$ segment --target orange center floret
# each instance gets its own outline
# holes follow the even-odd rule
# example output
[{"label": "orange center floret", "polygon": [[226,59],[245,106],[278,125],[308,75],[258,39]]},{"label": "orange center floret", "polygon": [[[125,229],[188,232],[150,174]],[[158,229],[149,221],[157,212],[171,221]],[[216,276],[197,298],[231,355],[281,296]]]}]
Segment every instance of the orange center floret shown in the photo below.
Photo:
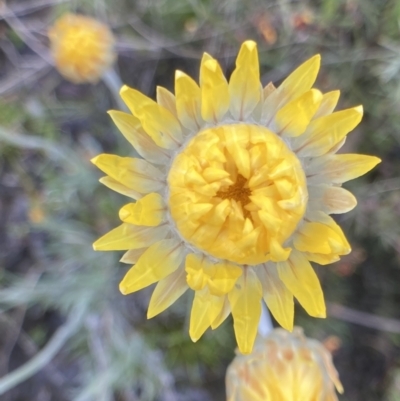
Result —
[{"label": "orange center floret", "polygon": [[251,218],[249,211],[244,207],[248,204],[252,202],[249,197],[251,193],[250,189],[245,187],[247,180],[242,175],[238,174],[237,178],[235,183],[230,186],[225,190],[219,190],[216,195],[218,197],[222,199],[232,199],[241,204],[243,208],[243,213],[246,218]]},{"label": "orange center floret", "polygon": [[285,242],[293,232],[304,214],[308,197],[305,177],[301,164],[294,154],[278,136],[267,129],[256,125],[242,124],[232,124],[206,129],[194,137],[180,154],[175,157],[168,176],[170,212],[180,234],[190,244],[214,257],[242,264],[252,265],[265,262],[269,260],[278,261],[286,260],[290,253],[290,248],[285,248]]}]

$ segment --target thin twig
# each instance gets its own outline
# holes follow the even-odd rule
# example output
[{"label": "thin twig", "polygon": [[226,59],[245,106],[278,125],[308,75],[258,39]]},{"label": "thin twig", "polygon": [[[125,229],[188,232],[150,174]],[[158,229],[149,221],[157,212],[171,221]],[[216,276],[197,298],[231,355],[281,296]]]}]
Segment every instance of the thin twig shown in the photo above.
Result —
[{"label": "thin twig", "polygon": [[30,49],[40,56],[41,58],[49,64],[52,65],[54,64],[53,60],[50,55],[48,48],[41,44],[35,37],[25,26],[19,19],[9,8],[4,5],[0,8],[0,15],[7,23],[18,35]]},{"label": "thin twig", "polygon": [[400,321],[395,319],[383,317],[368,313],[359,311],[334,303],[328,303],[327,306],[328,312],[328,316],[337,318],[337,319],[375,329],[380,331],[384,331],[394,333],[400,333]]},{"label": "thin twig", "polygon": [[[35,356],[39,351],[35,343],[28,334],[19,328],[17,328],[15,323],[8,317],[6,313],[2,313],[4,314],[0,314],[0,321],[5,324],[10,331],[10,333],[14,336],[15,340],[27,356],[31,358]],[[62,375],[51,362],[43,368],[43,370],[50,383],[55,386],[56,386],[59,391],[59,387],[63,385],[65,381]]]},{"label": "thin twig", "polygon": [[24,3],[23,5],[15,5],[12,9],[8,9],[3,13],[0,14],[0,20],[4,19],[4,17],[14,17],[16,16],[21,17],[26,15],[54,5],[61,4],[71,0],[42,0],[34,3],[28,4]]},{"label": "thin twig", "polygon": [[69,338],[78,330],[82,323],[83,318],[86,312],[86,305],[80,305],[70,313],[70,316],[66,323],[59,328],[44,348],[34,357],[22,366],[16,369],[7,375],[0,379],[0,395],[2,395],[14,387],[23,382],[38,372],[50,362],[61,349]]},{"label": "thin twig", "polygon": [[[52,67],[46,62],[40,59],[35,56],[35,60],[32,60],[32,57],[29,57],[29,61],[27,60],[21,59],[18,64],[19,69],[15,69],[14,73],[0,81],[0,95],[5,95],[14,91],[19,87],[23,85],[26,85],[32,82],[38,82],[40,78],[49,72]],[[29,63],[29,68],[23,71],[23,66]]]},{"label": "thin twig", "polygon": [[118,106],[120,110],[128,111],[127,107],[120,97],[119,93],[123,85],[121,79],[117,73],[114,69],[109,69],[103,74],[102,79],[103,81],[107,86],[114,98],[114,99]]},{"label": "thin twig", "polygon": [[[85,319],[85,325],[88,331],[89,337],[89,346],[93,357],[96,363],[99,373],[99,377],[107,377],[107,374],[110,362],[106,353],[105,346],[102,340],[102,335],[101,318],[99,315],[91,314]],[[98,383],[98,391],[97,396],[98,401],[112,401],[113,399],[111,385],[106,379]]]}]

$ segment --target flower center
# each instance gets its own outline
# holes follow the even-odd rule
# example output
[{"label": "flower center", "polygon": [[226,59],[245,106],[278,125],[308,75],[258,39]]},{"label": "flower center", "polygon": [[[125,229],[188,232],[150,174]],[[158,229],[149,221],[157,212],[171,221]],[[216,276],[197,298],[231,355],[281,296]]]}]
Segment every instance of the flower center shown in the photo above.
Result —
[{"label": "flower center", "polygon": [[225,190],[219,190],[216,194],[216,196],[222,199],[233,199],[241,204],[243,208],[243,213],[245,218],[251,218],[250,212],[244,207],[248,204],[252,202],[249,197],[251,194],[251,190],[245,187],[247,180],[242,175],[238,174],[237,178],[235,183],[230,186]]},{"label": "flower center", "polygon": [[294,154],[278,136],[266,128],[255,125],[237,123],[207,129],[195,136],[186,147],[174,160],[168,175],[170,213],[180,234],[188,243],[214,257],[242,264],[255,265],[269,260],[278,261],[286,260],[289,256],[291,248],[284,248],[285,241],[289,238],[304,215],[308,198],[305,176],[301,164]]}]

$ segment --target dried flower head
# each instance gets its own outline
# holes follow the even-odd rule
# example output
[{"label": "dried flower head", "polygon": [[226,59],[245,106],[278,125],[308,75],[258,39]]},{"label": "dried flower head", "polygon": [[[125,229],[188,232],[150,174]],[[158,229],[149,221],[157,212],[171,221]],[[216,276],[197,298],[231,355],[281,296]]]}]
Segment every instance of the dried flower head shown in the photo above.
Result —
[{"label": "dried flower head", "polygon": [[67,79],[74,83],[94,83],[98,81],[102,75],[114,62],[116,55],[114,49],[114,38],[112,33],[108,26],[92,18],[80,15],[69,14],[65,14],[57,20],[49,30],[48,34],[50,41],[50,48],[58,71]]},{"label": "dried flower head", "polygon": [[242,46],[236,61],[236,67],[228,83],[218,62],[209,55],[204,53],[200,68],[200,86],[185,73],[177,70],[175,78],[175,96],[164,88],[157,87],[157,103],[136,90],[123,86],[121,95],[132,114],[115,111],[109,112],[117,126],[143,159],[101,154],[91,161],[108,176],[99,180],[112,189],[137,200],[123,207],[119,214],[122,224],[95,242],[95,250],[127,250],[121,261],[133,265],[120,284],[121,293],[128,294],[158,282],[150,301],[148,317],[153,317],[167,308],[189,288],[195,291],[189,330],[192,340],[196,342],[209,327],[215,330],[232,312],[236,338],[241,352],[250,353],[256,336],[263,298],[277,321],[289,331],[293,328],[294,296],[312,317],[325,317],[325,306],[321,287],[310,261],[322,264],[332,263],[350,252],[350,247],[341,229],[328,214],[349,212],[357,203],[351,193],[341,187],[342,183],[366,173],[380,161],[377,157],[352,154],[335,154],[344,143],[346,135],[361,121],[362,106],[333,113],[339,97],[338,90],[324,94],[312,88],[320,66],[320,56],[314,56],[299,67],[277,88],[270,84],[261,88],[257,44],[247,40]]},{"label": "dried flower head", "polygon": [[305,337],[301,328],[296,327],[292,334],[280,329],[276,329],[265,338],[258,338],[252,353],[248,355],[238,354],[228,368],[226,380],[227,401],[338,401],[334,386],[342,394],[343,389],[336,370],[332,362],[331,353],[319,342]]}]

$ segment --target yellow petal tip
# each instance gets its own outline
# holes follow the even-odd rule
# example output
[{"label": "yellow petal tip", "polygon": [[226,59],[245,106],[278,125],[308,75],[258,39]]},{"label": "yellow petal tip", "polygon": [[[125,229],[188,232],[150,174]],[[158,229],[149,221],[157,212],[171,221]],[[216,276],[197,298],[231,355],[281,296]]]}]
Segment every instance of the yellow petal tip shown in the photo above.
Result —
[{"label": "yellow petal tip", "polygon": [[244,355],[248,355],[252,352],[253,348],[253,345],[250,346],[249,344],[244,345],[244,346],[239,344],[238,346],[240,353]]},{"label": "yellow petal tip", "polygon": [[216,72],[218,68],[218,64],[217,60],[213,59],[209,59],[211,60],[207,60],[204,64],[204,67],[212,72]]},{"label": "yellow petal tip", "polygon": [[310,316],[316,317],[314,318],[325,319],[326,317],[326,311],[317,311],[317,312],[311,315],[310,313]]},{"label": "yellow petal tip", "polygon": [[341,394],[345,393],[344,392],[344,389],[341,383],[339,382],[335,384],[336,390]]},{"label": "yellow petal tip", "polygon": [[286,321],[284,322],[282,321],[278,323],[283,327],[281,328],[283,328],[288,331],[291,332],[293,331],[294,326],[294,322],[292,321],[293,322]]},{"label": "yellow petal tip", "polygon": [[312,99],[314,103],[320,102],[322,100],[323,96],[322,92],[316,89],[311,89]]},{"label": "yellow petal tip", "polygon": [[113,114],[114,114],[118,112],[117,110],[108,110],[107,112],[108,116],[109,114],[112,118]]},{"label": "yellow petal tip", "polygon": [[357,105],[359,106],[354,107],[354,110],[358,112],[362,115],[363,115],[363,106],[361,105]]},{"label": "yellow petal tip", "polygon": [[182,71],[178,70],[176,70],[175,73],[175,80],[177,80],[185,76],[185,75]]},{"label": "yellow petal tip", "polygon": [[91,159],[90,158],[90,162],[95,165],[96,165],[97,162],[100,156],[101,155],[99,155],[95,157]]},{"label": "yellow petal tip", "polygon": [[[326,317],[326,309],[324,308],[323,310],[318,310],[318,309],[314,311],[314,313],[310,314],[309,312],[310,316],[321,319],[325,319]],[[323,306],[325,307],[325,305]]]},{"label": "yellow petal tip", "polygon": [[98,242],[99,242],[98,240],[96,241],[92,244],[93,250],[97,251],[101,249],[98,247]]},{"label": "yellow petal tip", "polygon": [[315,59],[316,62],[317,60],[320,64],[321,59],[321,55],[319,54],[314,55],[311,59],[311,60]]},{"label": "yellow petal tip", "polygon": [[130,212],[125,208],[121,208],[119,212],[119,217],[121,221],[123,221],[129,217],[130,216]]},{"label": "yellow petal tip", "polygon": [[119,289],[121,293],[121,294],[126,295],[129,293],[129,292],[127,288],[123,283],[122,281],[119,285]]},{"label": "yellow petal tip", "polygon": [[366,170],[364,174],[370,171],[378,165],[382,160],[379,158],[375,156],[372,156],[368,155],[369,163],[368,169]]},{"label": "yellow petal tip", "polygon": [[191,337],[192,342],[196,343],[196,342],[200,339],[195,337],[189,333],[190,339]]},{"label": "yellow petal tip", "polygon": [[[320,54],[316,54],[308,60],[309,63],[314,66],[317,67],[317,73],[320,67],[321,61],[321,56]],[[306,62],[307,64],[307,61]]]},{"label": "yellow petal tip", "polygon": [[122,94],[129,90],[130,89],[127,85],[123,85],[120,90],[119,94],[122,96]]},{"label": "yellow petal tip", "polygon": [[249,50],[253,50],[257,47],[257,43],[255,41],[251,40],[248,40],[243,43],[243,46],[246,46]]}]

